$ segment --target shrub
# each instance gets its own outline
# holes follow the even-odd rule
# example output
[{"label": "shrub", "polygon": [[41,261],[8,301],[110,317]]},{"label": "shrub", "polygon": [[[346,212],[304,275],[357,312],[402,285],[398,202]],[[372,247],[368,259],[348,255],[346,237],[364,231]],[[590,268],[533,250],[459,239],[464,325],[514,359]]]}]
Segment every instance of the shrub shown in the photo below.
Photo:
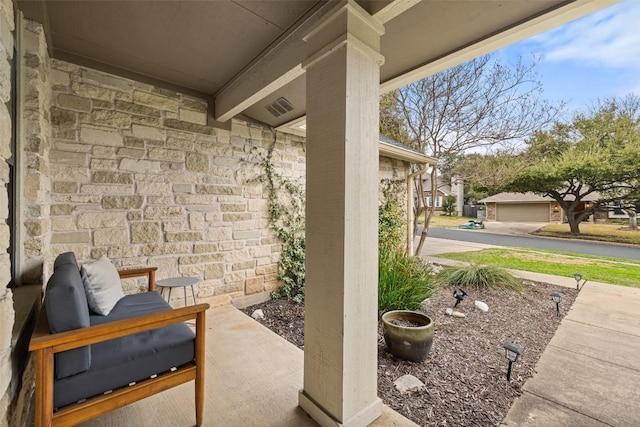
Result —
[{"label": "shrub", "polygon": [[379,226],[379,258],[378,307],[380,314],[390,310],[403,309],[416,310],[424,300],[433,294],[433,280],[430,274],[430,268],[418,257],[407,255],[403,246],[404,242],[404,228],[405,224],[401,210],[399,206],[398,195],[404,184],[404,180],[384,180],[382,183],[384,199],[379,206],[378,218]]},{"label": "shrub", "polygon": [[387,311],[400,309],[415,310],[420,306],[421,302],[430,297],[434,290],[433,279],[430,273],[430,269],[418,256],[409,256],[402,250],[398,248],[393,249],[386,247],[380,249],[379,256],[378,308],[380,314]]},{"label": "shrub", "polygon": [[491,288],[505,288],[520,292],[522,291],[522,285],[521,281],[513,276],[505,270],[495,266],[472,264],[471,265],[460,267],[453,267],[445,268],[439,275],[439,279],[443,284],[448,285],[474,289]]}]

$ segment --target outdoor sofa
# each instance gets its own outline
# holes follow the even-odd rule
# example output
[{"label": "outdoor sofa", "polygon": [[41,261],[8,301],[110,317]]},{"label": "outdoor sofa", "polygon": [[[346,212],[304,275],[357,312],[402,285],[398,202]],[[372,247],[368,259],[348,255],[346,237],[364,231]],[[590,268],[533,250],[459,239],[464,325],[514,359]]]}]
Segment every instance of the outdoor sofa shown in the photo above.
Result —
[{"label": "outdoor sofa", "polygon": [[[36,352],[36,426],[63,425],[75,425],[117,408],[189,381],[195,380],[196,426],[203,423],[205,343],[205,313],[209,306],[205,303],[173,310],[155,289],[155,267],[118,271],[112,266],[114,277],[94,269],[94,277],[118,282],[116,288],[122,292],[119,278],[148,277],[148,292],[117,297],[117,301],[106,315],[95,313],[89,303],[96,295],[82,283],[87,280],[84,268],[82,277],[74,253],[66,252],[55,260],[53,276],[48,281],[43,308],[30,344],[30,350]],[[184,322],[195,318],[195,332]]]}]

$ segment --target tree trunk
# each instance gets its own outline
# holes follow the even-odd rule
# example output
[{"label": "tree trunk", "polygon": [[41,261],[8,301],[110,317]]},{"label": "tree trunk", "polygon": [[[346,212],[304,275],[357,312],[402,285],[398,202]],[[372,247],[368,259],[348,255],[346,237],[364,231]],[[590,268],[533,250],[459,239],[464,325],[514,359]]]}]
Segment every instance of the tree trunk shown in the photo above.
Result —
[{"label": "tree trunk", "polygon": [[628,214],[629,218],[629,228],[632,230],[636,230],[638,229],[637,222],[637,214],[635,209],[627,209],[626,212]]},{"label": "tree trunk", "polygon": [[[423,246],[427,236],[431,218],[433,214],[435,208],[436,192],[436,175],[437,173],[436,168],[432,168],[431,177],[431,196],[430,194],[431,202],[431,206],[425,208],[425,218],[423,227],[422,231],[420,235],[420,239],[415,251],[415,255],[419,255]],[[417,177],[421,180],[420,184],[422,184],[422,177]]]},{"label": "tree trunk", "polygon": [[579,226],[582,219],[583,218],[579,215],[576,216],[574,209],[570,209],[566,211],[567,218],[568,224],[569,222],[570,230],[571,234],[580,234]]}]

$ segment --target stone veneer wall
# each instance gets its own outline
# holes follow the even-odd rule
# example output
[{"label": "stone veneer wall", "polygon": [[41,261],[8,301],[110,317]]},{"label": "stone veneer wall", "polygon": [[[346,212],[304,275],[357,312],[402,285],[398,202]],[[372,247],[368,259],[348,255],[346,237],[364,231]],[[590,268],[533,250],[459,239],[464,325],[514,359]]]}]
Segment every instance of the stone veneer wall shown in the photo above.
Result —
[{"label": "stone veneer wall", "polygon": [[[407,195],[408,197],[406,182],[410,172],[409,163],[396,159],[380,156],[379,159],[379,181],[387,180],[400,181],[403,183],[399,188],[398,199],[399,205],[402,210],[402,218],[407,222]],[[379,185],[379,202],[383,201],[382,185]],[[403,227],[404,238],[406,239],[407,227]]]},{"label": "stone veneer wall", "polygon": [[21,87],[23,104],[21,109],[22,117],[21,127],[22,131],[20,146],[22,155],[20,172],[22,181],[22,201],[19,210],[21,215],[22,257],[20,269],[22,283],[42,283],[50,276],[49,265],[46,261],[50,238],[50,178],[49,155],[51,144],[51,112],[50,61],[42,25],[25,19],[22,43],[23,56],[21,73],[22,77]]},{"label": "stone veneer wall", "polygon": [[9,242],[9,228],[6,222],[9,213],[7,185],[9,178],[9,168],[7,161],[11,155],[11,139],[12,125],[9,110],[7,104],[11,99],[11,69],[10,62],[13,58],[14,40],[14,12],[11,0],[0,0],[0,397],[0,426],[8,426],[10,413],[9,407],[14,397],[10,387],[14,375],[11,360],[11,344],[14,315],[12,293],[6,287],[10,281],[10,262],[8,254]]},{"label": "stone veneer wall", "polygon": [[[51,195],[51,262],[56,255],[65,251],[74,251],[81,262],[107,255],[119,266],[156,265],[159,279],[174,276],[194,276],[200,278],[199,297],[221,296],[221,302],[228,302],[229,298],[272,290],[278,286],[277,273],[280,245],[268,227],[266,194],[261,184],[249,181],[259,175],[259,168],[247,161],[255,148],[263,151],[273,142],[274,132],[265,126],[233,119],[231,131],[207,126],[207,102],[192,97],[53,59],[51,64],[52,100],[52,149],[50,153]],[[276,167],[285,175],[302,177],[305,171],[303,138],[277,133],[277,142],[273,157]]]}]

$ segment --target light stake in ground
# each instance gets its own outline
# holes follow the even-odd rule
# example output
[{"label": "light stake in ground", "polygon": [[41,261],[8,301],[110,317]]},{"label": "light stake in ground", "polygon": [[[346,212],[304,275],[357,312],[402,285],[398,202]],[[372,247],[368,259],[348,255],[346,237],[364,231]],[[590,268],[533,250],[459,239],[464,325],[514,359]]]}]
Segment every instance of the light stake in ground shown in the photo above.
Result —
[{"label": "light stake in ground", "polygon": [[523,353],[524,349],[522,346],[513,343],[507,342],[502,345],[505,350],[505,356],[509,362],[507,374],[507,380],[510,381],[511,372],[512,368],[512,363],[516,361],[519,356]]},{"label": "light stake in ground", "polygon": [[557,317],[560,317],[560,314],[559,305],[563,298],[563,293],[559,292],[552,292],[550,295],[552,299],[552,300],[556,305],[556,313]]},{"label": "light stake in ground", "polygon": [[580,288],[580,282],[582,278],[582,274],[580,273],[574,273],[574,278],[576,281],[576,288],[579,292]]},{"label": "light stake in ground", "polygon": [[454,290],[453,295],[456,300],[456,302],[454,306],[454,308],[462,302],[467,293],[461,289],[457,289],[459,290]]}]

